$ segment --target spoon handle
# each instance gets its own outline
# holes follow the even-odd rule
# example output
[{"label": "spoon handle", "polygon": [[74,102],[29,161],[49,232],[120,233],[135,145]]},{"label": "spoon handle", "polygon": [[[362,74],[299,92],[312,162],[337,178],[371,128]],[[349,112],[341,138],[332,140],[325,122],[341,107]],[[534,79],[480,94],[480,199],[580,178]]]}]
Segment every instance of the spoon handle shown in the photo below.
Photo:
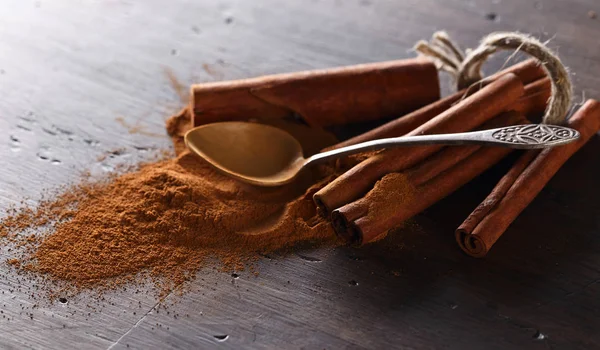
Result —
[{"label": "spoon handle", "polygon": [[430,135],[406,136],[394,138],[388,138],[369,141],[329,151],[313,155],[306,160],[305,164],[320,162],[366,151],[407,146],[440,144],[447,145],[481,145],[506,147],[520,149],[535,149],[552,147],[569,143],[578,139],[580,135],[576,130],[561,126],[541,124],[531,124],[527,125],[518,125],[472,132]]}]

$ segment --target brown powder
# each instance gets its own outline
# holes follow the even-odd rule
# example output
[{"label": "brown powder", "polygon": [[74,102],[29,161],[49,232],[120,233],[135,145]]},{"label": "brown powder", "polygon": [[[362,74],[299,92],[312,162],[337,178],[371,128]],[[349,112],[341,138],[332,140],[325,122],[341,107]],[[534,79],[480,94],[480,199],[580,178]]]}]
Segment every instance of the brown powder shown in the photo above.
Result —
[{"label": "brown powder", "polygon": [[374,212],[383,213],[383,215],[391,214],[396,207],[389,205],[387,198],[397,198],[403,201],[409,201],[413,199],[417,191],[415,187],[404,173],[391,173],[384,176],[365,197],[365,201],[369,202],[369,212]]},{"label": "brown powder", "polygon": [[[403,173],[391,173],[384,176],[381,180],[376,183],[374,187],[363,199],[366,203],[369,203],[368,212],[364,220],[377,220],[377,217],[392,216],[398,206],[390,205],[389,198],[395,198],[402,201],[409,201],[418,196],[418,190],[409,180],[408,176]],[[377,241],[386,237],[388,232],[386,231],[371,242]],[[397,226],[392,229],[398,229],[403,226]],[[370,216],[374,213],[374,219]]]},{"label": "brown powder", "polygon": [[20,247],[19,255],[8,262],[13,266],[44,275],[55,281],[62,281],[77,289],[100,287],[110,288],[133,279],[141,273],[150,273],[165,290],[193,277],[200,267],[215,259],[228,269],[240,269],[260,253],[267,253],[291,247],[302,242],[322,244],[335,242],[335,236],[329,224],[317,217],[311,196],[327,174],[317,171],[308,174],[298,183],[276,188],[262,188],[246,185],[217,172],[209,165],[184,149],[181,137],[190,125],[188,113],[182,112],[170,119],[166,125],[179,155],[175,158],[145,165],[137,171],[94,183],[83,183],[68,189],[54,199],[43,203],[35,210],[29,209],[13,212],[0,223],[0,237],[4,236],[3,241]]},{"label": "brown powder", "polygon": [[186,147],[183,138],[185,134],[191,127],[191,123],[192,123],[188,108],[187,107],[182,109],[176,114],[169,118],[166,122],[166,129],[167,133],[171,136],[173,144],[176,154],[180,154],[186,151]]},{"label": "brown powder", "polygon": [[124,117],[118,117],[114,120],[118,123],[123,127],[127,129],[127,131],[131,134],[139,134],[147,136],[158,137],[163,137],[163,135],[146,131],[145,127],[142,125],[140,120],[137,120],[134,124],[130,124],[126,121]]}]

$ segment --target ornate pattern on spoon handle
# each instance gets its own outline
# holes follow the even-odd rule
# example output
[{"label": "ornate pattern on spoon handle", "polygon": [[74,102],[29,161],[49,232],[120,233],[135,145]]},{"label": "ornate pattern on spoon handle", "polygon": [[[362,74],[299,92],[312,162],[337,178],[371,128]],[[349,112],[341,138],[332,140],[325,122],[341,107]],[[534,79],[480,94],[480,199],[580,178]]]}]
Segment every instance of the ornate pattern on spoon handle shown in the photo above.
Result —
[{"label": "ornate pattern on spoon handle", "polygon": [[500,141],[514,144],[531,145],[537,145],[544,144],[548,146],[557,143],[562,143],[568,140],[577,139],[579,135],[575,130],[569,128],[553,125],[538,124],[534,125],[521,125],[502,128],[496,131],[492,135],[492,137]]}]

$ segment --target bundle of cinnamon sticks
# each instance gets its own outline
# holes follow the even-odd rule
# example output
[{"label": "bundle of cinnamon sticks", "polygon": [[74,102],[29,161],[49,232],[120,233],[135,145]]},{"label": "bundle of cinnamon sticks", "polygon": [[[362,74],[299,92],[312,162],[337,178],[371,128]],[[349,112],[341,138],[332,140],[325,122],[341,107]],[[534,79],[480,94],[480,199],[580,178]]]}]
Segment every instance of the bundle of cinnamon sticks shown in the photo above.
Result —
[{"label": "bundle of cinnamon sticks", "polygon": [[[434,146],[423,146],[406,149],[386,150],[360,161],[314,195],[314,200],[322,215],[330,218],[337,234],[351,243],[364,244],[383,238],[388,232],[456,190],[495,164],[512,151],[506,148],[471,146],[450,147]],[[528,123],[543,112],[550,94],[551,85],[542,68],[533,59],[501,71],[486,81],[486,86],[478,86],[478,92],[462,91],[442,99],[371,131],[332,147],[333,148],[384,137],[457,132]],[[483,257],[516,217],[534,198],[563,163],[600,128],[600,109],[598,102],[590,101],[570,121],[567,125],[579,131],[583,137],[576,143],[540,152],[534,151],[525,152],[490,195],[457,230],[456,237],[460,246],[468,255]]]},{"label": "bundle of cinnamon sticks", "polygon": [[[529,123],[543,113],[551,93],[551,81],[536,60],[528,60],[503,70],[466,89],[439,100],[439,82],[435,65],[426,59],[411,59],[323,70],[276,75],[245,80],[192,85],[191,111],[194,125],[227,120],[261,120],[294,116],[314,127],[325,127],[372,120],[396,118],[381,126],[329,148],[337,148],[375,139],[408,135],[451,133]],[[456,146],[446,147],[435,145],[385,150],[371,154],[354,156],[339,164],[341,174],[314,194],[313,199],[321,215],[330,219],[338,235],[353,244],[364,244],[378,240],[407,220],[456,190],[495,164],[512,151],[508,148],[473,146]],[[528,205],[563,163],[600,128],[600,103],[590,100],[569,122],[569,126],[578,130],[583,137],[576,143],[540,152],[533,151],[525,152],[492,192],[455,232],[460,248],[470,255],[478,257],[484,256],[519,213]]]}]

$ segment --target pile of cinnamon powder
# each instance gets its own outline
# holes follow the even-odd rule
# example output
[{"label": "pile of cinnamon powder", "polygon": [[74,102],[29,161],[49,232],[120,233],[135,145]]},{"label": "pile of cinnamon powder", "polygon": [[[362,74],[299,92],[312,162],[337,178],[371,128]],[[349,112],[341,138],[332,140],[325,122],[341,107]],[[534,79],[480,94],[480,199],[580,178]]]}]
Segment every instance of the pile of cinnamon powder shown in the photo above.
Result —
[{"label": "pile of cinnamon powder", "polygon": [[[304,182],[277,188],[262,188],[246,185],[217,172],[209,165],[184,149],[181,137],[190,126],[190,120],[185,112],[171,118],[167,124],[167,130],[172,137],[178,154],[175,158],[144,165],[139,170],[99,182],[85,183],[67,189],[54,199],[41,203],[37,208],[14,211],[0,222],[0,242],[12,247],[17,254],[7,262],[28,272],[40,273],[51,280],[64,282],[78,290],[98,287],[109,288],[130,281],[141,274],[149,273],[159,281],[163,288],[169,288],[193,277],[199,268],[216,259],[226,269],[240,269],[260,253],[273,252],[303,242],[332,243],[336,240],[331,226],[317,215],[311,197],[313,190],[308,185],[328,180],[323,170],[308,175]],[[295,135],[302,140],[302,135],[314,139],[315,133],[303,130]],[[312,141],[316,148],[324,146]]]}]

